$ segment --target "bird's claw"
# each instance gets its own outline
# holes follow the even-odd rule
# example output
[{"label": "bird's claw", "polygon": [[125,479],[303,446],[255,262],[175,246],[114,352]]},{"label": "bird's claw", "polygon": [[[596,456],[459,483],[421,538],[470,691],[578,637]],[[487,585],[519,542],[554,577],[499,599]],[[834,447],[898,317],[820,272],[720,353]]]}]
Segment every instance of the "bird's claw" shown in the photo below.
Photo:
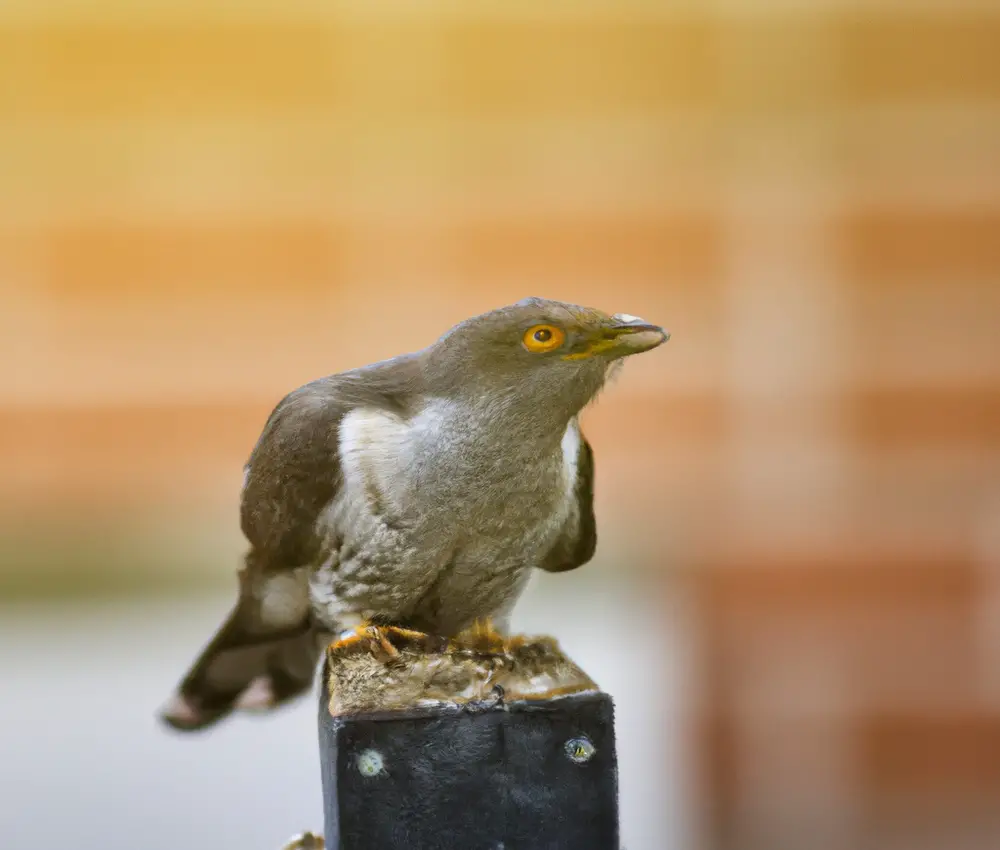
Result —
[{"label": "bird's claw", "polygon": [[425,633],[396,626],[383,626],[364,623],[352,630],[343,634],[328,647],[328,654],[335,655],[346,650],[362,648],[379,658],[388,661],[398,658],[399,652],[396,644],[412,645],[416,643],[429,645],[435,641],[434,637]]}]

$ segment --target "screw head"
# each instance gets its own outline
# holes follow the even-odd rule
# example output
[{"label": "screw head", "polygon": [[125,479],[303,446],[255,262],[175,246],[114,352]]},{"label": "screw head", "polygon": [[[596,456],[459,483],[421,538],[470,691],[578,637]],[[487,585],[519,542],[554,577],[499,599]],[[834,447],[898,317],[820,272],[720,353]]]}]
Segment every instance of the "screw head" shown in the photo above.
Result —
[{"label": "screw head", "polygon": [[358,770],[363,776],[370,777],[374,777],[379,775],[384,772],[384,762],[380,753],[374,749],[367,749],[359,754],[357,758],[357,766]]},{"label": "screw head", "polygon": [[581,764],[589,761],[596,754],[596,749],[590,740],[584,736],[569,739],[564,746],[564,750],[568,758],[575,763]]}]

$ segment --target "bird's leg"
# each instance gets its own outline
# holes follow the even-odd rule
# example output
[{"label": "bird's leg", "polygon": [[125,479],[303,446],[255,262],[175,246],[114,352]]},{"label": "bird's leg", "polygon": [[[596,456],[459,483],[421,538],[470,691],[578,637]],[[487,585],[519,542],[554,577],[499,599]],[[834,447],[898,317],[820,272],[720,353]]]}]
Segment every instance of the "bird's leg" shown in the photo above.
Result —
[{"label": "bird's leg", "polygon": [[506,653],[508,648],[508,641],[491,619],[484,620],[476,620],[473,625],[458,635],[453,642],[457,648],[485,654],[502,655]]},{"label": "bird's leg", "polygon": [[397,653],[395,649],[388,641],[380,627],[367,622],[361,622],[352,629],[342,631],[338,637],[328,648],[328,653],[335,654],[364,643],[370,649],[378,646],[383,652],[391,657]]},{"label": "bird's leg", "polygon": [[392,660],[398,657],[399,653],[395,646],[391,642],[387,633],[387,628],[373,625],[366,628],[367,636],[370,642],[369,647],[370,651],[374,654],[381,654],[384,660]]}]

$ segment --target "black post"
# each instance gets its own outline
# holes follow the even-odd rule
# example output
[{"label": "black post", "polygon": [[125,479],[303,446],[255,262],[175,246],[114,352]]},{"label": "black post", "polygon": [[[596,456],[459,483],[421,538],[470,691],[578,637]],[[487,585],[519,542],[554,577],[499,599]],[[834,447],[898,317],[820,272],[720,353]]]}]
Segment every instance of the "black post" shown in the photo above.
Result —
[{"label": "black post", "polygon": [[480,632],[434,648],[426,637],[398,630],[371,630],[355,640],[334,645],[328,653],[321,689],[319,731],[327,850],[618,850],[617,774],[612,701],[548,639],[503,641],[494,633]]}]

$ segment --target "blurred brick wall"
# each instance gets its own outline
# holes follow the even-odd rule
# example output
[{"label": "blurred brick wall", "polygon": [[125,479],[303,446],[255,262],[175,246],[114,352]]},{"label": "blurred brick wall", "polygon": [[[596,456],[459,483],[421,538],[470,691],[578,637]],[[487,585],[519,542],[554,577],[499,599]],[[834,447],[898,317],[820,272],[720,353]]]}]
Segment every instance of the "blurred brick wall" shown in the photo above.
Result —
[{"label": "blurred brick wall", "polygon": [[[969,787],[968,801],[996,792],[991,770],[955,755],[946,770],[935,753],[992,752],[997,734],[996,691],[986,658],[996,660],[995,599],[1000,489],[1000,9],[972,0],[714,3],[619,0],[503,4],[367,2],[47,2],[12,0],[0,7],[0,339],[0,525],[10,535],[60,516],[52,535],[77,520],[108,523],[169,509],[192,523],[233,509],[243,461],[273,403],[287,390],[313,377],[424,345],[460,317],[534,293],[645,315],[675,332],[668,349],[630,365],[620,383],[586,418],[599,458],[599,507],[609,546],[626,538],[653,572],[688,567],[704,664],[698,670],[709,729],[701,761],[708,841],[717,847],[818,847],[819,823],[838,850],[878,834],[879,849],[912,844],[917,804]],[[762,708],[740,695],[750,651],[761,675],[784,682]],[[950,693],[946,708],[905,687],[883,693],[884,668]],[[967,818],[970,843],[995,838],[982,807]],[[940,776],[940,786],[912,784],[911,775]],[[869,644],[853,641],[867,623],[876,631]]]},{"label": "blurred brick wall", "polygon": [[[710,109],[716,82],[712,22],[697,14],[666,15],[652,7],[569,4],[540,12],[527,2],[471,11],[459,4],[432,3],[417,11],[396,3],[95,4],[84,14],[74,7],[24,2],[0,9],[1,122],[0,259],[6,306],[0,321],[0,355],[11,367],[2,371],[0,506],[13,524],[66,507],[66,514],[114,516],[123,508],[166,504],[199,513],[196,502],[232,506],[243,460],[272,405],[285,391],[313,377],[423,346],[462,317],[533,293],[650,316],[670,326],[685,342],[666,357],[633,366],[613,401],[593,414],[592,436],[603,445],[605,486],[655,485],[664,462],[680,466],[673,480],[699,487],[704,465],[696,462],[722,432],[724,224],[715,203],[721,161]],[[643,470],[615,462],[613,452],[632,454],[638,444],[654,452]]]}]

